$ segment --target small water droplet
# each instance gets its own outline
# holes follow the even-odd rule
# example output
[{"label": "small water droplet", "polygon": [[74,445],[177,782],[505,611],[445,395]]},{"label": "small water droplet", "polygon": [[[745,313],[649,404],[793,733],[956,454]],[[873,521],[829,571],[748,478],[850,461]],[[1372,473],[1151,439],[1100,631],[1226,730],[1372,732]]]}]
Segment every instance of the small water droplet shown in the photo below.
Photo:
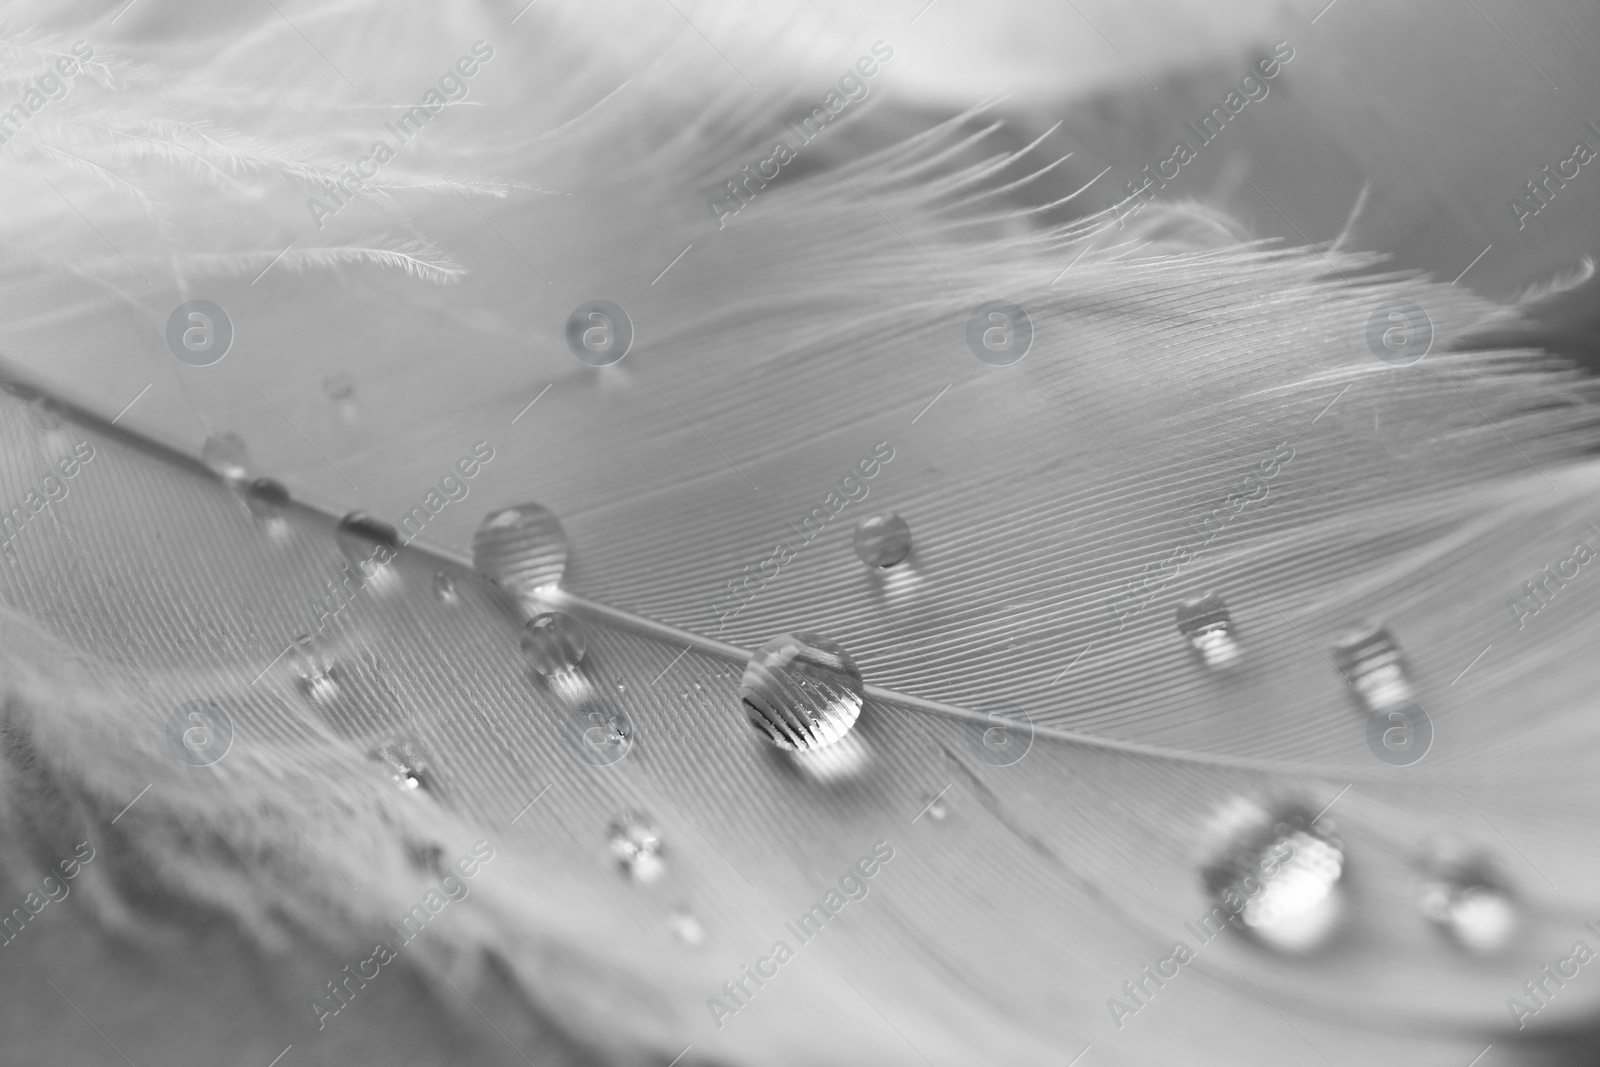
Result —
[{"label": "small water droplet", "polygon": [[1437,850],[1425,863],[1425,876],[1418,901],[1422,911],[1445,935],[1466,950],[1481,955],[1493,954],[1508,945],[1517,926],[1518,908],[1495,866],[1486,856],[1458,850]]},{"label": "small water droplet", "polygon": [[863,518],[856,525],[853,536],[854,549],[858,557],[867,565],[888,568],[905,560],[911,549],[911,534],[908,524],[896,512],[880,512]]},{"label": "small water droplet", "polygon": [[347,371],[341,371],[325,377],[322,384],[324,392],[330,400],[337,402],[348,402],[353,398],[354,384],[352,377]]},{"label": "small water droplet", "polygon": [[627,688],[625,683],[620,679],[615,681],[616,690],[620,693],[625,693]]},{"label": "small water droplet", "polygon": [[290,494],[282,484],[270,478],[263,477],[254,479],[249,485],[245,494],[245,501],[252,514],[264,521],[281,518],[282,513],[290,501]]},{"label": "small water droplet", "polygon": [[525,657],[537,672],[547,677],[569,671],[576,667],[583,658],[586,650],[586,640],[582,627],[575,618],[559,612],[547,612],[530,619],[524,626],[521,637],[521,647]]},{"label": "small water droplet", "polygon": [[697,681],[693,683],[693,688],[698,691],[703,689],[702,685]]},{"label": "small water droplet", "polygon": [[934,821],[942,821],[948,816],[948,809],[942,797],[931,794],[923,793],[923,800],[926,805],[925,814]]},{"label": "small water droplet", "polygon": [[236,433],[211,434],[204,440],[201,451],[201,458],[205,465],[226,482],[239,482],[247,480],[250,476],[250,464],[247,446]]},{"label": "small water droplet", "polygon": [[1203,883],[1218,907],[1231,914],[1233,925],[1265,946],[1287,953],[1307,952],[1322,945],[1331,937],[1343,912],[1344,897],[1342,879],[1345,862],[1344,847],[1327,826],[1313,825],[1311,813],[1298,805],[1284,806],[1273,815],[1247,801],[1242,801],[1223,815],[1226,832],[1225,842],[1202,872]]},{"label": "small water droplet", "polygon": [[1242,657],[1242,648],[1237,640],[1226,603],[1219,595],[1212,593],[1204,597],[1180,602],[1176,611],[1176,622],[1178,630],[1187,640],[1191,648],[1209,670],[1219,670],[1234,666]]},{"label": "small water droplet", "polygon": [[436,598],[445,604],[454,604],[459,602],[460,596],[452,579],[444,573],[440,572],[434,575],[433,582],[433,588]]},{"label": "small water droplet", "polygon": [[539,588],[559,582],[564,573],[567,557],[567,542],[560,523],[550,511],[537,504],[525,504],[492,512],[482,521],[473,538],[473,561],[476,569],[527,605]]},{"label": "small water droplet", "polygon": [[1345,631],[1336,641],[1333,653],[1334,664],[1355,692],[1365,711],[1372,712],[1392,704],[1412,700],[1412,690],[1403,657],[1389,631],[1381,625],[1364,624]]},{"label": "small water droplet", "polygon": [[377,566],[388,562],[399,548],[399,536],[392,526],[363,512],[351,512],[339,521],[336,531],[336,540],[343,555],[367,578],[376,572]]},{"label": "small water droplet", "polygon": [[328,655],[321,640],[311,635],[302,634],[294,639],[291,647],[286,655],[302,689],[317,699],[329,699],[337,694],[336,669],[332,657]]},{"label": "small water droplet", "polygon": [[752,655],[740,683],[740,696],[750,721],[782,749],[815,750],[838,741],[852,728],[858,718],[863,700],[862,678],[855,662],[840,645],[817,635],[797,632],[772,638]]},{"label": "small water droplet", "polygon": [[661,856],[662,840],[659,831],[645,814],[636,810],[621,812],[610,824],[608,830],[609,848],[624,870],[635,880],[642,883],[654,882],[664,871],[664,863]]},{"label": "small water droplet", "polygon": [[431,788],[432,778],[428,763],[416,742],[407,737],[388,741],[378,746],[371,754],[373,758],[383,763],[398,786],[405,790],[416,790],[420,788]]},{"label": "small water droplet", "polygon": [[674,937],[681,943],[689,947],[697,947],[706,940],[706,932],[703,925],[698,918],[686,910],[679,909],[669,916],[668,923]]}]

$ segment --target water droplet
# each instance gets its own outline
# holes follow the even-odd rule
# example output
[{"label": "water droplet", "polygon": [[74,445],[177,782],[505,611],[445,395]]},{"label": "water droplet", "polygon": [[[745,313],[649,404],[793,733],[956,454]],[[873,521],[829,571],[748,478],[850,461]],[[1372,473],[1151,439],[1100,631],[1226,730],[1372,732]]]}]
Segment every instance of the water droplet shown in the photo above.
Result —
[{"label": "water droplet", "polygon": [[460,596],[452,579],[441,572],[435,574],[433,580],[433,589],[437,599],[446,604],[454,604],[459,602]]},{"label": "water droplet", "polygon": [[537,504],[526,504],[491,512],[480,525],[473,538],[474,567],[527,605],[539,588],[558,582],[563,576],[567,558],[567,543],[560,523],[550,511]]},{"label": "water droplet", "polygon": [[1237,663],[1241,659],[1242,649],[1236,638],[1227,605],[1219,595],[1213,593],[1204,597],[1180,602],[1176,611],[1177,628],[1206,667],[1213,670],[1225,669]]},{"label": "water droplet", "polygon": [[740,681],[740,696],[750,721],[782,749],[815,750],[836,742],[850,730],[858,718],[863,700],[862,677],[852,658],[840,645],[816,635],[798,632],[774,637],[753,654]]},{"label": "water droplet", "polygon": [[1412,700],[1412,690],[1402,655],[1388,630],[1380,625],[1364,624],[1345,631],[1337,640],[1333,652],[1334,664],[1355,692],[1365,711],[1372,712],[1395,703]]},{"label": "water droplet", "polygon": [[346,371],[341,371],[325,377],[322,384],[324,392],[330,400],[337,402],[347,402],[352,399],[354,391],[354,384],[351,375]]},{"label": "water droplet", "polygon": [[1327,942],[1337,926],[1343,910],[1344,896],[1341,880],[1345,864],[1344,847],[1326,826],[1313,825],[1311,813],[1297,805],[1282,807],[1273,815],[1246,800],[1223,814],[1225,842],[1202,873],[1203,883],[1218,907],[1231,914],[1233,926],[1270,948],[1289,953],[1307,952]]},{"label": "water droplet", "polygon": [[343,555],[366,577],[371,577],[377,567],[388,562],[399,548],[399,536],[393,527],[363,512],[351,512],[341,519],[336,530],[336,540]]},{"label": "water droplet", "polygon": [[615,681],[616,690],[620,693],[625,693],[627,688],[625,683],[620,679]]},{"label": "water droplet", "polygon": [[225,481],[234,482],[244,481],[250,477],[248,449],[241,437],[233,433],[222,433],[209,435],[202,444],[201,459],[212,471]]},{"label": "water droplet", "polygon": [[906,521],[895,512],[880,512],[861,519],[856,525],[853,536],[854,549],[859,558],[869,566],[890,567],[903,561],[911,551],[911,532]]},{"label": "water droplet", "polygon": [[416,742],[405,737],[383,743],[373,751],[372,758],[380,761],[386,766],[392,779],[405,791],[431,787],[432,777],[427,761]]},{"label": "water droplet", "polygon": [[262,477],[254,480],[250,483],[245,494],[245,501],[251,512],[259,519],[266,521],[280,518],[283,511],[290,501],[290,494],[282,484],[270,478]]},{"label": "water droplet", "polygon": [[524,626],[521,637],[521,647],[525,657],[537,672],[547,677],[569,671],[576,667],[583,658],[586,650],[586,640],[582,627],[575,618],[559,612],[547,612],[530,619]]},{"label": "water droplet", "polygon": [[1419,904],[1425,916],[1458,945],[1476,954],[1487,955],[1497,952],[1509,943],[1517,925],[1518,910],[1512,896],[1492,863],[1483,855],[1466,852],[1437,850],[1425,863],[1426,873],[1421,888]]},{"label": "water droplet", "polygon": [[320,639],[312,636],[303,634],[295,638],[286,655],[302,689],[317,699],[330,699],[339,691],[335,678],[336,668],[332,658],[326,652]]},{"label": "water droplet", "polygon": [[698,918],[686,910],[676,910],[669,917],[669,927],[677,940],[688,947],[697,947],[706,940],[706,932],[703,925]]},{"label": "water droplet", "polygon": [[660,854],[662,846],[661,834],[646,815],[634,809],[620,813],[610,824],[608,830],[610,850],[624,870],[635,880],[642,883],[654,882],[664,871],[664,864]]},{"label": "water droplet", "polygon": [[935,821],[942,821],[948,816],[948,809],[942,796],[924,793],[923,800],[926,805],[924,812],[929,818]]}]

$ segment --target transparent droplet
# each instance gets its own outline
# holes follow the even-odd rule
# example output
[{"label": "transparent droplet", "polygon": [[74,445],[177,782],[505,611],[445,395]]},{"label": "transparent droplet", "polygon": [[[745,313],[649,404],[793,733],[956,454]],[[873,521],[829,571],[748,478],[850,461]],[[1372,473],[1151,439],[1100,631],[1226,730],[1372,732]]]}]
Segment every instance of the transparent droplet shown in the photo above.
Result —
[{"label": "transparent droplet", "polygon": [[1243,655],[1226,604],[1220,596],[1213,593],[1201,598],[1179,602],[1176,612],[1177,627],[1206,668],[1214,670],[1225,669],[1237,663]]},{"label": "transparent droplet", "polygon": [[608,829],[608,841],[610,850],[624,870],[635,880],[645,884],[654,881],[665,871],[661,855],[662,843],[660,832],[644,813],[634,810],[621,812],[611,823]]},{"label": "transparent droplet", "polygon": [[1365,624],[1347,630],[1337,639],[1333,652],[1334,664],[1355,692],[1365,711],[1372,712],[1392,704],[1412,700],[1412,689],[1402,655],[1388,630],[1380,625]]},{"label": "transparent droplet", "polygon": [[1419,904],[1423,914],[1454,942],[1468,951],[1483,955],[1493,954],[1509,944],[1518,924],[1518,909],[1515,901],[1493,864],[1484,855],[1468,853],[1436,854],[1425,864],[1426,872],[1420,891]]},{"label": "transparent droplet", "polygon": [[336,530],[336,539],[342,553],[365,577],[369,577],[399,550],[399,536],[392,526],[363,512],[351,512],[341,519]]},{"label": "transparent droplet", "polygon": [[924,794],[923,798],[925,805],[924,814],[933,821],[942,821],[948,816],[948,809],[942,796]]},{"label": "transparent droplet", "polygon": [[247,446],[236,433],[211,434],[204,440],[201,451],[201,460],[224,481],[239,482],[247,480],[250,476],[250,464]]},{"label": "transparent droplet", "polygon": [[570,671],[578,665],[587,650],[583,629],[576,619],[559,612],[547,612],[530,619],[524,626],[521,637],[521,647],[524,655],[536,671],[546,677]]},{"label": "transparent droplet", "polygon": [[354,389],[354,383],[350,374],[346,371],[341,371],[325,377],[322,384],[325,395],[334,402],[348,402],[353,399]]},{"label": "transparent droplet", "polygon": [[439,572],[434,575],[433,582],[433,590],[438,600],[447,604],[454,604],[459,602],[460,596],[452,579],[446,574]]},{"label": "transparent droplet", "polygon": [[473,562],[478,571],[526,604],[540,588],[559,582],[564,573],[567,557],[567,543],[560,523],[550,511],[537,504],[526,504],[491,512],[480,525],[473,538]]},{"label": "transparent droplet", "polygon": [[396,784],[406,791],[431,787],[431,775],[427,761],[416,742],[406,737],[382,743],[372,754],[373,758],[383,763]]},{"label": "transparent droplet", "polygon": [[336,669],[333,659],[326,651],[322,641],[316,637],[304,634],[295,638],[285,657],[299,681],[300,687],[310,695],[319,699],[329,699],[337,694]]},{"label": "transparent droplet", "polygon": [[681,943],[689,947],[697,947],[706,940],[706,932],[703,925],[697,917],[685,910],[677,910],[670,915],[668,920],[673,936]]},{"label": "transparent droplet", "polygon": [[290,499],[289,491],[280,483],[270,478],[262,477],[253,480],[246,489],[245,500],[249,509],[258,519],[269,520],[280,518]]},{"label": "transparent droplet", "polygon": [[740,683],[740,697],[751,722],[781,748],[808,751],[830,745],[842,738],[856,722],[864,699],[861,674],[849,654],[835,642],[813,634],[796,632],[772,638],[751,656]]},{"label": "transparent droplet", "polygon": [[[1217,909],[1238,929],[1266,946],[1287,953],[1307,952],[1326,943],[1336,929],[1345,904],[1342,877],[1345,865],[1344,847],[1328,827],[1314,824],[1312,814],[1298,806],[1282,807],[1274,815],[1249,802],[1241,802],[1223,815],[1227,830],[1213,860],[1202,870],[1202,880]],[[1205,923],[1209,929],[1215,920],[1208,918]]]},{"label": "transparent droplet", "polygon": [[881,512],[863,518],[856,525],[853,536],[855,552],[861,560],[869,566],[890,567],[903,561],[911,551],[911,532],[906,521],[895,512]]}]

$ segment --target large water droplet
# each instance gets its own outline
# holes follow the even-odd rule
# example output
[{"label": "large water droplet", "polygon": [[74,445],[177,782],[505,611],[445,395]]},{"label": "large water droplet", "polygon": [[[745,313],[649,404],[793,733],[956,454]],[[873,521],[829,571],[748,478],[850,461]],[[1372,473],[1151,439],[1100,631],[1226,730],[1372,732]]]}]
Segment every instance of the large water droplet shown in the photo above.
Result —
[{"label": "large water droplet", "polygon": [[337,695],[336,670],[333,659],[327,652],[320,638],[304,634],[295,638],[286,655],[303,691],[320,700],[330,699]]},{"label": "large water droplet", "polygon": [[343,555],[367,578],[376,572],[376,568],[391,559],[399,547],[399,536],[392,526],[363,512],[351,512],[341,519],[336,530],[336,540]]},{"label": "large water droplet", "polygon": [[1426,864],[1426,875],[1421,887],[1419,902],[1422,911],[1446,936],[1468,951],[1484,955],[1495,953],[1509,944],[1517,926],[1518,910],[1514,900],[1492,863],[1485,856],[1459,852],[1452,854],[1436,853]]},{"label": "large water droplet", "polygon": [[559,612],[547,612],[529,620],[524,626],[521,637],[521,647],[524,655],[536,671],[546,677],[563,673],[576,667],[586,652],[586,640],[582,627],[575,618]]},{"label": "large water droplet", "polygon": [[1306,952],[1325,944],[1336,928],[1343,911],[1344,894],[1341,881],[1345,863],[1344,846],[1326,827],[1318,827],[1309,813],[1298,805],[1281,808],[1273,815],[1246,801],[1223,813],[1224,843],[1201,873],[1204,884],[1218,909],[1231,916],[1231,924],[1266,946],[1288,953]]},{"label": "large water droplet", "polygon": [[798,632],[774,637],[752,655],[740,683],[740,696],[751,722],[782,749],[815,750],[836,742],[850,730],[858,718],[863,700],[862,677],[853,660],[840,645],[816,635]]},{"label": "large water droplet", "polygon": [[251,481],[245,494],[245,501],[252,514],[264,521],[279,519],[290,500],[290,494],[282,484],[270,478],[262,477]]},{"label": "large water droplet", "polygon": [[1236,637],[1227,606],[1220,596],[1213,593],[1201,598],[1179,602],[1176,612],[1177,628],[1206,667],[1213,670],[1224,669],[1238,663],[1242,654],[1242,649]]},{"label": "large water droplet", "polygon": [[473,558],[476,569],[527,606],[540,588],[558,582],[563,576],[567,558],[567,543],[560,523],[550,511],[537,504],[525,504],[493,512],[481,523],[473,538]]},{"label": "large water droplet", "polygon": [[431,787],[432,776],[427,761],[416,742],[407,737],[388,741],[378,746],[371,756],[384,764],[393,780],[403,789],[412,790]]},{"label": "large water droplet", "polygon": [[225,481],[234,482],[244,481],[250,477],[250,464],[247,446],[236,433],[211,434],[204,440],[201,451],[201,458],[205,465]]},{"label": "large water droplet", "polygon": [[624,870],[635,880],[644,883],[655,881],[665,871],[661,855],[662,839],[659,831],[644,813],[634,810],[621,812],[610,824],[608,830],[608,841],[610,850]]},{"label": "large water droplet", "polygon": [[1345,631],[1336,641],[1333,656],[1334,664],[1354,691],[1364,710],[1369,713],[1395,703],[1412,700],[1412,689],[1402,655],[1388,630],[1381,625],[1364,624]]},{"label": "large water droplet", "polygon": [[861,560],[869,566],[890,567],[903,561],[912,549],[911,534],[908,524],[896,512],[880,512],[863,518],[856,525],[853,536],[855,552]]}]

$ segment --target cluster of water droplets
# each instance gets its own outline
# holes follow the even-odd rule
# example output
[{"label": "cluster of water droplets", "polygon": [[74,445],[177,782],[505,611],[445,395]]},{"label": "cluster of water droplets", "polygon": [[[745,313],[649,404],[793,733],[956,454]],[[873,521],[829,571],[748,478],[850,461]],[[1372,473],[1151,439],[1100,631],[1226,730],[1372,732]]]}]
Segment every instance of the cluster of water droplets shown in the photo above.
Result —
[{"label": "cluster of water droplets", "polygon": [[[1345,919],[1347,854],[1331,823],[1293,804],[1267,807],[1239,799],[1220,814],[1212,831],[1216,841],[1200,872],[1204,887],[1237,932],[1264,946],[1289,954],[1312,952],[1333,940]],[[739,685],[740,702],[752,727],[815,779],[824,782],[852,776],[869,762],[869,750],[854,729],[862,711],[864,688],[859,668],[844,647],[813,632],[791,632],[772,638],[750,656]],[[520,647],[532,670],[549,682],[576,677],[589,643],[579,620],[549,608],[548,595],[564,576],[569,551],[562,525],[547,508],[529,503],[496,510],[485,518],[472,539],[474,568],[512,597],[524,615]],[[1450,853],[1427,857],[1417,895],[1419,909],[1449,940],[1471,953],[1492,953],[1507,945],[1517,925],[1517,908],[1509,889],[1483,856]],[[1412,700],[1412,686],[1398,646],[1386,627],[1368,624],[1344,632],[1334,644],[1333,662],[1364,710],[1374,711]],[[1201,666],[1210,672],[1234,669],[1246,656],[1227,604],[1219,594],[1212,593],[1177,604],[1175,627]],[[252,476],[247,452],[236,434],[209,437],[202,457],[263,522],[280,521],[290,494],[276,481]],[[657,881],[665,870],[661,833],[646,814],[627,809],[610,821],[607,848],[627,877],[643,885]],[[858,521],[852,547],[862,564],[877,569],[897,568],[911,556],[911,529],[900,515],[884,511]],[[396,553],[401,545],[392,527],[359,512],[340,521],[336,535],[342,553],[355,567],[367,566],[380,549]],[[338,691],[338,671],[320,641],[303,635],[290,648],[289,659],[302,688],[314,699],[328,699]],[[427,789],[432,779],[427,760],[412,739],[396,737],[372,751],[403,790]],[[701,945],[706,929],[686,907],[669,916],[669,930],[684,945]],[[462,595],[449,575],[436,573],[433,593],[442,604],[459,604]],[[605,745],[632,740],[625,717],[613,717]],[[927,819],[938,823],[949,815],[943,796],[925,796]]]}]

